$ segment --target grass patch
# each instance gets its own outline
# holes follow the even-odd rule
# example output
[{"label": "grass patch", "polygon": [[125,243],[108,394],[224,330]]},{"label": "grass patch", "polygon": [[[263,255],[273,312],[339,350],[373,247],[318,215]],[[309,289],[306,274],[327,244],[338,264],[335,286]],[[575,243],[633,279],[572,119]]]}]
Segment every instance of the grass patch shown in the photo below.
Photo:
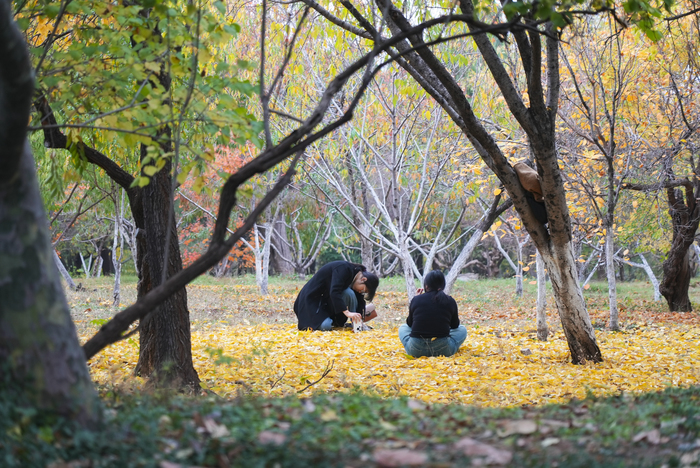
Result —
[{"label": "grass patch", "polygon": [[[102,431],[88,432],[77,429],[69,423],[22,411],[6,400],[0,400],[0,459],[5,467],[97,467],[134,466],[167,468],[176,466],[325,467],[402,466],[386,460],[423,460],[415,466],[465,466],[499,456],[491,465],[527,467],[635,467],[690,466],[700,452],[700,392],[699,388],[674,389],[633,397],[625,395],[611,398],[586,398],[561,405],[491,409],[459,405],[426,404],[410,399],[381,399],[358,393],[328,395],[319,394],[307,399],[241,397],[225,400],[209,397],[191,398],[169,394],[132,394],[114,387],[101,387],[107,421]],[[472,449],[476,442],[481,451]]]}]

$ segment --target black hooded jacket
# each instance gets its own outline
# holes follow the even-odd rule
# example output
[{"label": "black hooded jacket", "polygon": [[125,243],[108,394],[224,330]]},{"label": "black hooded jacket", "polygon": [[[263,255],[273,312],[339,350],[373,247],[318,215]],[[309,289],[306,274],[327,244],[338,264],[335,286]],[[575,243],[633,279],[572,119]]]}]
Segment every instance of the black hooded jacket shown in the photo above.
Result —
[{"label": "black hooded jacket", "polygon": [[[333,261],[320,268],[315,274],[302,288],[294,303],[294,311],[298,319],[298,329],[303,330],[313,329],[317,330],[325,319],[329,317],[333,320],[333,326],[341,326],[347,321],[347,317],[342,312],[346,310],[346,305],[342,298],[342,294],[352,283],[357,273],[364,270],[363,266],[344,261]],[[358,313],[363,313],[365,308],[364,295],[355,292],[358,304]]]}]

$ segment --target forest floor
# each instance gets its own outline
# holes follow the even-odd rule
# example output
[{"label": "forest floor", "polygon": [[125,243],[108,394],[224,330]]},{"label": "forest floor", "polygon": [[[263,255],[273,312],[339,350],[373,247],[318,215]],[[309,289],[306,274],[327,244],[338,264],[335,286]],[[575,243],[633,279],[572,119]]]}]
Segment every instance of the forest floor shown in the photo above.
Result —
[{"label": "forest floor", "polygon": [[[535,285],[526,282],[523,298],[515,298],[513,280],[458,281],[453,294],[460,308],[460,318],[470,333],[461,351],[453,357],[412,359],[404,354],[395,332],[407,315],[407,301],[402,279],[382,280],[375,302],[380,315],[370,332],[355,334],[345,329],[327,333],[296,331],[292,304],[304,280],[271,278],[268,296],[260,296],[252,276],[225,279],[201,278],[187,288],[192,324],[193,358],[207,395],[196,399],[152,393],[144,382],[130,374],[138,357],[137,341],[127,340],[108,348],[90,362],[91,371],[116,424],[137,432],[143,440],[143,465],[170,468],[178,466],[428,466],[437,467],[460,466],[700,466],[700,316],[696,313],[667,313],[664,301],[654,303],[650,285],[641,281],[619,284],[620,332],[607,331],[607,286],[597,282],[584,292],[604,363],[572,366],[551,295],[548,299],[549,341],[540,343],[535,336]],[[84,281],[80,291],[66,291],[80,337],[84,340],[119,309],[111,307],[111,278]],[[127,276],[122,287],[122,304],[134,301],[135,283]],[[700,283],[693,281],[690,300],[700,304]],[[109,442],[95,442],[106,453],[120,436],[111,436]],[[148,406],[147,422],[138,419]]]}]

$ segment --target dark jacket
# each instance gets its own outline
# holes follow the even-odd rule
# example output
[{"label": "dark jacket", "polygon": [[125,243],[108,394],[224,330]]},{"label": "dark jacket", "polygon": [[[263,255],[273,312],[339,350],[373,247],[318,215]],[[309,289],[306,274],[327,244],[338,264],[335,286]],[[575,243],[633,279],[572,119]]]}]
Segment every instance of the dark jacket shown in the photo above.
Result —
[{"label": "dark jacket", "polygon": [[[347,309],[341,295],[352,283],[354,278],[358,272],[362,271],[362,267],[345,261],[333,261],[320,268],[312,278],[302,288],[294,303],[294,311],[298,319],[298,329],[303,330],[313,329],[317,330],[326,318],[331,317],[335,326],[341,326],[347,321],[347,317],[342,313]],[[358,313],[363,313],[365,308],[364,295],[355,292],[358,303]]]},{"label": "dark jacket", "polygon": [[427,338],[440,338],[449,336],[450,330],[458,327],[460,323],[458,316],[458,308],[455,300],[448,295],[443,298],[444,303],[439,303],[434,300],[437,293],[436,291],[431,291],[415,296],[412,300],[409,307],[409,313],[406,323],[411,329],[410,337]]}]

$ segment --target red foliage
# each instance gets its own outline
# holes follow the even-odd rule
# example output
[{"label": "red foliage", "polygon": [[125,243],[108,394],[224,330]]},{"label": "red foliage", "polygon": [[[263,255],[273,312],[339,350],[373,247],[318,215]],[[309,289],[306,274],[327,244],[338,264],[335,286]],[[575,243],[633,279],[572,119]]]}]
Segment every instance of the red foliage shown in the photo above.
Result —
[{"label": "red foliage", "polygon": [[[209,196],[206,192],[192,190],[195,182],[195,177],[188,177],[180,187],[180,192],[188,198],[176,194],[176,199],[179,203],[183,214],[190,213],[179,227],[179,235],[183,264],[186,267],[196,260],[208,247],[212,229],[214,224],[214,219],[203,209],[215,216],[218,206],[218,198]],[[233,174],[248,161],[240,148],[219,147],[216,152],[214,162],[208,165],[203,172],[208,187],[212,193],[218,193],[225,180],[219,175],[222,171],[227,174]],[[248,268],[254,266],[254,253],[240,241],[230,252],[228,258],[229,262],[241,268]],[[243,224],[239,218],[236,223],[236,228]]]}]

